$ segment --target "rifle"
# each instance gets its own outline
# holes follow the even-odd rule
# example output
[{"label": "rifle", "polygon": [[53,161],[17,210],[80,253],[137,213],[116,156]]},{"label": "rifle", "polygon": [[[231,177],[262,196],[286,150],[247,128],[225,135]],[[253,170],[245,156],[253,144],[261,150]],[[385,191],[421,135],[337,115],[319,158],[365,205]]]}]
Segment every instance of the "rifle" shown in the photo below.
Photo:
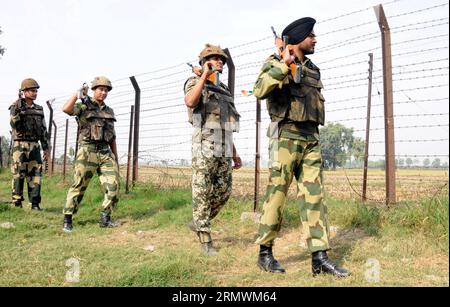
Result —
[{"label": "rifle", "polygon": [[26,104],[24,95],[24,91],[20,89],[19,88],[18,95],[18,103],[16,105],[16,111],[15,109],[16,114],[18,114],[24,112],[25,112],[26,108]]},{"label": "rifle", "polygon": [[77,95],[79,99],[84,100],[86,98],[88,91],[89,88],[87,83],[85,82],[79,90]]},{"label": "rifle", "polygon": [[[208,77],[208,80],[212,82],[215,86],[219,86],[220,84],[220,78],[219,80],[220,73],[215,68],[210,65],[210,69],[211,69],[213,73]],[[193,72],[198,75],[203,73],[203,69],[199,69],[201,70],[199,72],[195,71],[196,66],[195,68],[192,64],[188,63],[186,64],[189,66],[190,66]]]},{"label": "rifle", "polygon": [[[294,46],[288,44],[289,38],[288,36],[283,36],[282,40],[277,34],[273,26],[271,28],[275,38],[275,44],[277,48],[278,52],[279,59],[281,60],[282,58],[282,53],[286,50],[284,49],[288,48],[290,52],[292,51]],[[292,77],[295,83],[299,84],[301,81],[302,69],[300,65],[293,63],[289,65]]]}]

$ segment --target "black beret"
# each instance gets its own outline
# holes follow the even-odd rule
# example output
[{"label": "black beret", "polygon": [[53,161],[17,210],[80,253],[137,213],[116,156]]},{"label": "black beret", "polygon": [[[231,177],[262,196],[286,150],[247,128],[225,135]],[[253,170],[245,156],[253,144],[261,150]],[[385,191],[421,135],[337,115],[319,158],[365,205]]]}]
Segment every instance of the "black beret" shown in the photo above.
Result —
[{"label": "black beret", "polygon": [[316,20],[310,17],[306,17],[297,20],[288,25],[282,32],[282,36],[288,36],[288,44],[295,45],[301,42],[309,36],[313,30]]}]

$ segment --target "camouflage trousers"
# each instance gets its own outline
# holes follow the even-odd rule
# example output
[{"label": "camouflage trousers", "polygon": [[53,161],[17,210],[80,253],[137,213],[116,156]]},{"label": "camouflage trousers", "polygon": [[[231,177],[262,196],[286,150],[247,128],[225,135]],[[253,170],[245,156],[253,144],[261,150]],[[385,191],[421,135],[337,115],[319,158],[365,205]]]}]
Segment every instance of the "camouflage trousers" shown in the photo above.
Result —
[{"label": "camouflage trousers", "polygon": [[259,236],[255,244],[272,246],[281,227],[284,208],[287,194],[294,175],[297,181],[297,188],[300,211],[300,218],[302,225],[302,231],[311,252],[321,251],[329,249],[328,235],[329,231],[327,220],[327,210],[323,202],[322,177],[322,160],[319,141],[304,141],[280,137],[270,140],[270,178],[259,228]]},{"label": "camouflage trousers", "polygon": [[102,207],[105,212],[110,213],[118,202],[119,182],[118,166],[108,144],[101,146],[86,144],[80,146],[76,157],[74,173],[74,181],[68,192],[65,206],[63,210],[63,214],[68,215],[72,215],[76,213],[89,184],[96,172],[99,176],[102,189],[105,194]]},{"label": "camouflage trousers", "polygon": [[225,157],[218,157],[211,155],[205,155],[197,153],[193,154],[192,165],[193,170],[192,183],[193,219],[194,226],[199,233],[201,243],[210,241],[211,224],[211,220],[216,217],[228,200],[231,194],[232,188],[232,163],[231,158]]},{"label": "camouflage trousers", "polygon": [[37,204],[41,203],[41,198],[40,194],[41,188],[42,159],[40,150],[40,146],[38,142],[14,141],[12,155],[12,164],[11,169],[13,177],[12,180],[12,202],[15,203],[24,201],[23,193],[25,178],[27,183],[29,202]]}]

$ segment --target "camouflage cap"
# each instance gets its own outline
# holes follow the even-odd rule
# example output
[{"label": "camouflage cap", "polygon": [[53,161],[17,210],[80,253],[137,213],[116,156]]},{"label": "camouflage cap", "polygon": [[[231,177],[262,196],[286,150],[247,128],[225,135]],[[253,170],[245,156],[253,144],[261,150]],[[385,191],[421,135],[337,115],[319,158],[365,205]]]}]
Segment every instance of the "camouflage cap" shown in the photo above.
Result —
[{"label": "camouflage cap", "polygon": [[97,76],[99,77],[95,77],[91,84],[91,89],[94,90],[96,88],[100,86],[104,86],[108,88],[110,92],[112,90],[112,86],[111,81],[107,78],[103,76]]},{"label": "camouflage cap", "polygon": [[38,89],[40,88],[39,84],[35,80],[31,78],[26,78],[28,79],[24,79],[21,84],[21,90],[24,91],[30,89]]},{"label": "camouflage cap", "polygon": [[228,59],[228,57],[226,53],[222,50],[220,46],[215,46],[211,44],[206,44],[204,49],[201,52],[199,56],[200,63],[201,65],[202,60],[215,55],[218,56],[222,57],[224,64],[225,64]]}]

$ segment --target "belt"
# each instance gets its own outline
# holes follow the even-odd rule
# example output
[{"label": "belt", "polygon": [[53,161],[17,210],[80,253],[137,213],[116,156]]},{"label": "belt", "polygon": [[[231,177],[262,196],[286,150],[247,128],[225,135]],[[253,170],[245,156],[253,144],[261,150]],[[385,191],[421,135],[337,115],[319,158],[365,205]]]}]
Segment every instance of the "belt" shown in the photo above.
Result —
[{"label": "belt", "polygon": [[110,148],[109,144],[105,143],[81,143],[80,146],[90,148],[88,149],[99,150],[108,149]]},{"label": "belt", "polygon": [[35,143],[39,142],[39,140],[35,140],[23,139],[14,139],[15,143],[16,141],[19,142],[37,142]]}]

